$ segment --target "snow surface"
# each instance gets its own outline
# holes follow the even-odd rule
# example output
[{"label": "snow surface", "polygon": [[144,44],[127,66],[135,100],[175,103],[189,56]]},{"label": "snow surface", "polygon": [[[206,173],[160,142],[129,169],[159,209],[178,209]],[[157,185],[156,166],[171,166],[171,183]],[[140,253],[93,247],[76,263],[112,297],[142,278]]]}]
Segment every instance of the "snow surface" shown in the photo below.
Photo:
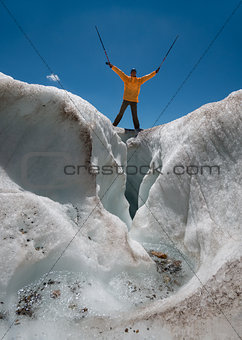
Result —
[{"label": "snow surface", "polygon": [[[110,121],[90,104],[76,95],[51,87],[26,84],[0,73],[0,253],[1,257],[0,296],[0,335],[8,339],[134,339],[238,339],[241,332],[239,320],[239,301],[241,282],[239,263],[241,255],[241,204],[242,90],[234,92],[220,102],[207,104],[186,116],[168,124],[142,131],[135,139],[132,132],[126,133],[124,129],[113,127]],[[145,170],[135,175],[120,171],[108,175],[99,170],[104,166],[115,169],[134,165],[160,169],[162,173]],[[176,165],[179,171],[195,165],[200,173],[178,175],[173,172]],[[167,259],[159,259],[151,254],[152,249],[167,254]],[[219,166],[220,174],[215,167],[210,175],[206,166]],[[63,173],[67,164],[69,175]]]}]

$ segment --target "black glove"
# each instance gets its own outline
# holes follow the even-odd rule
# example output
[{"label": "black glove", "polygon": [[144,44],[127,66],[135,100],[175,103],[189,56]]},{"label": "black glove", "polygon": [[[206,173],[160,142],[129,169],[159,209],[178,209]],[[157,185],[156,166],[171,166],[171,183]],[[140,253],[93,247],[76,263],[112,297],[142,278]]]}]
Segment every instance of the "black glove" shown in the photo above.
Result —
[{"label": "black glove", "polygon": [[109,62],[106,62],[107,66],[108,65],[111,69],[113,65]]},{"label": "black glove", "polygon": [[158,73],[160,69],[160,68],[159,66],[156,70],[156,73]]}]

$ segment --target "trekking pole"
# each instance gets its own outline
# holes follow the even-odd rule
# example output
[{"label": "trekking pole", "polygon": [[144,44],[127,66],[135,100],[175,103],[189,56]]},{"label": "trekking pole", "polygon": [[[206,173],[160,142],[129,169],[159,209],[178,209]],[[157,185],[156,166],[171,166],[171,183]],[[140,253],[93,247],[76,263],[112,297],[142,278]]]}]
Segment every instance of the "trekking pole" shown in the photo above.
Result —
[{"label": "trekking pole", "polygon": [[160,68],[163,63],[171,50],[179,36],[178,34],[175,39],[167,52],[159,67]]},{"label": "trekking pole", "polygon": [[95,27],[100,40],[102,46],[108,61],[108,62],[105,63],[107,64],[111,63],[110,62],[105,48],[102,40],[97,27],[96,25]]}]

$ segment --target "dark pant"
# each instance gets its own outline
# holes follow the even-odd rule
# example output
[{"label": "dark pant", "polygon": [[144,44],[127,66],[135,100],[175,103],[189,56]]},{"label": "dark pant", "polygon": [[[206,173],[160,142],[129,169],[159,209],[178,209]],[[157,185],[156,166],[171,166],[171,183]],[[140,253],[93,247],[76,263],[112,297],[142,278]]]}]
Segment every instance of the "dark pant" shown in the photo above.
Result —
[{"label": "dark pant", "polygon": [[125,111],[128,106],[129,105],[130,105],[132,114],[133,121],[135,129],[139,129],[139,121],[137,115],[137,102],[127,101],[128,100],[123,100],[119,113],[115,119],[115,120],[113,124],[115,126],[117,126],[120,121],[121,120],[123,115]]}]

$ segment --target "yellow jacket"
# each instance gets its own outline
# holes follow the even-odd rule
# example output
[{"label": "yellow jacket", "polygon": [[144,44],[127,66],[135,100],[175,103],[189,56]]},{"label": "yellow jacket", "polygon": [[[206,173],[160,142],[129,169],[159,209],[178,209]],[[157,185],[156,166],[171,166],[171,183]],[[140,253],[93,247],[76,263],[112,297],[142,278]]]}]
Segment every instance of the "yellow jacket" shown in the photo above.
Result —
[{"label": "yellow jacket", "polygon": [[128,101],[137,102],[138,102],[138,97],[140,90],[140,88],[142,84],[156,75],[156,70],[151,73],[145,76],[141,77],[134,77],[128,76],[118,68],[116,66],[112,66],[112,70],[119,75],[119,77],[123,80],[124,84],[124,92],[123,99]]}]

